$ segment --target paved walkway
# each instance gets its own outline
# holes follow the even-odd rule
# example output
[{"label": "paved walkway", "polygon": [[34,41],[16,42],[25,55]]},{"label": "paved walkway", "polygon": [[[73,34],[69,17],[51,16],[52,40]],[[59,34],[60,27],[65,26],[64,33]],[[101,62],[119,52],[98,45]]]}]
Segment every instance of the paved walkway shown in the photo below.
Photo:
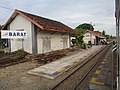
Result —
[{"label": "paved walkway", "polygon": [[100,65],[97,69],[93,77],[90,81],[90,90],[111,90],[112,78],[111,74],[112,76],[112,70],[111,72],[112,68],[112,53],[110,52],[108,53],[107,54],[105,58],[104,58]]},{"label": "paved walkway", "polygon": [[99,50],[105,46],[93,46],[91,49],[83,50],[80,52],[79,52],[76,54],[68,57],[62,58],[61,59],[45,65],[39,67],[31,70],[27,72],[30,74],[41,76],[51,79],[53,79],[60,75],[61,74],[69,69],[74,65],[82,61],[86,58],[93,54],[94,53],[95,53]]}]

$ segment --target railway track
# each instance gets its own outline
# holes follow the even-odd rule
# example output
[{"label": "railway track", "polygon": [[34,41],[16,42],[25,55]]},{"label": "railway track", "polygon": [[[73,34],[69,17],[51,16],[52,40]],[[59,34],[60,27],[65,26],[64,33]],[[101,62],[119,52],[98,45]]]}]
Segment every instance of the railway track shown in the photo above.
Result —
[{"label": "railway track", "polygon": [[4,56],[0,58],[0,68],[2,68],[16,64],[21,63],[27,61],[26,59],[17,60],[9,58],[12,57],[14,57],[14,55],[7,55],[5,56]]},{"label": "railway track", "polygon": [[9,66],[20,63],[28,61],[29,60],[25,59],[25,56],[29,54],[30,53],[28,53],[22,50],[20,50],[10,53],[7,54],[3,53],[5,54],[0,54],[0,68],[6,67]]},{"label": "railway track", "polygon": [[[78,86],[82,85],[83,84],[81,83],[86,84],[86,78],[88,78],[88,76],[93,70],[98,64],[99,66],[99,64],[106,55],[107,54],[109,50],[112,45],[110,45],[112,44],[108,45],[104,48],[98,52],[94,55],[89,58],[90,59],[85,60],[85,62],[84,62],[75,68],[73,72],[72,72],[57,84],[50,89],[52,90],[87,90],[89,89],[84,89],[84,86],[81,86],[81,88]],[[85,85],[86,88],[89,88],[87,87],[89,86]],[[89,81],[88,79],[87,82]],[[77,88],[79,87],[79,89]]]},{"label": "railway track", "polygon": [[6,60],[2,60],[4,61],[0,62],[0,68],[2,68],[6,67],[20,63],[26,62],[28,60],[24,59],[21,59],[23,60],[14,61]]}]

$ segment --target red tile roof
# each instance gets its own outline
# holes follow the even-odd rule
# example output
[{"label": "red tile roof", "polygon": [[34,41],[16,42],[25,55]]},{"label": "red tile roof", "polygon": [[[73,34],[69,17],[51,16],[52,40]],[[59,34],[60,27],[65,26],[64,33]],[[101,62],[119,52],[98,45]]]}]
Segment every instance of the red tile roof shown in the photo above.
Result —
[{"label": "red tile roof", "polygon": [[87,30],[86,34],[88,32],[98,37],[99,38],[105,38],[102,34],[101,32],[91,31],[92,30]]},{"label": "red tile roof", "polygon": [[24,17],[37,26],[41,29],[43,30],[47,30],[61,32],[78,33],[73,30],[73,29],[62,23],[54,20],[49,19],[39,16],[24,12],[19,10],[15,10],[15,11],[6,23],[3,27],[2,30],[8,25],[6,24],[8,24],[12,21],[13,17],[14,19],[16,15],[19,14],[23,16]]}]

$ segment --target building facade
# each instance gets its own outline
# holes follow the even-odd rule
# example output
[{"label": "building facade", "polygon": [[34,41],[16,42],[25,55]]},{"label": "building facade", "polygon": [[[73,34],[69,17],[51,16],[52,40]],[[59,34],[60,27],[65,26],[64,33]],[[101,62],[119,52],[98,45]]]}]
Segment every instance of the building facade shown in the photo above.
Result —
[{"label": "building facade", "polygon": [[96,45],[96,39],[95,35],[92,34],[88,32],[84,34],[83,40],[87,45],[89,42],[90,40],[92,44]]},{"label": "building facade", "polygon": [[106,43],[106,39],[100,32],[90,31],[92,30],[87,30],[84,35],[83,40],[86,44],[89,44],[90,41],[93,45],[97,45],[101,44],[102,41],[105,41]]},{"label": "building facade", "polygon": [[15,11],[11,16],[3,27],[2,30],[11,30],[15,31],[19,30],[23,30],[27,32],[27,38],[25,39],[12,39],[8,40],[8,45],[10,48],[11,52],[21,49],[23,49],[28,52],[31,53],[35,54],[48,52],[50,51],[62,49],[69,48],[70,46],[70,33],[74,33],[73,29],[65,25],[60,22],[45,18],[35,15],[18,10],[15,10]]}]

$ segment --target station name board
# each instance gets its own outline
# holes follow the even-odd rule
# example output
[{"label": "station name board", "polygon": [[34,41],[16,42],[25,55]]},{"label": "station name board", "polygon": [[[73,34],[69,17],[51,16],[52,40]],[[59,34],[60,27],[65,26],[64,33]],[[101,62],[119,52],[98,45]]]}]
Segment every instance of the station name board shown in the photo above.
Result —
[{"label": "station name board", "polygon": [[12,31],[8,30],[10,31],[6,30],[2,30],[1,33],[1,38],[4,39],[16,39],[14,38],[18,39],[16,38],[21,39],[23,38],[23,39],[27,38],[27,34],[26,31]]}]

